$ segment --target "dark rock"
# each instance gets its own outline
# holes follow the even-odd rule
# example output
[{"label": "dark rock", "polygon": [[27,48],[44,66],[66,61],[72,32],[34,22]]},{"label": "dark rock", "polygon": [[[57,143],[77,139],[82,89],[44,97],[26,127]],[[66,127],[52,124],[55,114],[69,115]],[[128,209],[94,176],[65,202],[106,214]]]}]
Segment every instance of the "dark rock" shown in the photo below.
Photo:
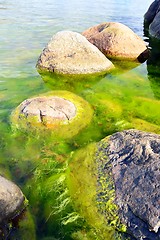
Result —
[{"label": "dark rock", "polygon": [[150,23],[149,30],[149,35],[150,35],[155,38],[160,39],[160,12],[158,12],[155,17],[151,24]]},{"label": "dark rock", "polygon": [[4,222],[6,222],[10,220],[20,213],[24,207],[24,201],[25,199],[23,194],[17,185],[1,176],[0,177],[0,224]]},{"label": "dark rock", "polygon": [[154,19],[154,18],[159,10],[160,2],[160,0],[155,0],[150,6],[146,13],[145,13],[144,17],[144,21],[146,25],[147,27],[147,25],[149,26],[152,22]]},{"label": "dark rock", "polygon": [[98,155],[108,156],[108,161],[101,161],[99,164],[99,169],[104,173],[108,173],[111,169],[115,188],[115,193],[116,197],[115,202],[119,209],[119,215],[122,223],[126,225],[128,233],[135,237],[137,239],[141,239],[156,240],[160,239],[160,184],[160,173],[159,169],[160,163],[160,136],[155,134],[147,133],[136,130],[126,130],[128,131],[119,132],[114,134],[110,137],[108,142],[100,142],[98,151]]},{"label": "dark rock", "polygon": [[[150,6],[148,10],[145,14],[144,17],[144,28],[145,26],[144,30],[147,34],[148,36],[148,34],[152,37],[159,39],[160,39],[160,29],[159,31],[160,25],[160,0],[155,0]],[[147,32],[148,30],[148,33]]]}]

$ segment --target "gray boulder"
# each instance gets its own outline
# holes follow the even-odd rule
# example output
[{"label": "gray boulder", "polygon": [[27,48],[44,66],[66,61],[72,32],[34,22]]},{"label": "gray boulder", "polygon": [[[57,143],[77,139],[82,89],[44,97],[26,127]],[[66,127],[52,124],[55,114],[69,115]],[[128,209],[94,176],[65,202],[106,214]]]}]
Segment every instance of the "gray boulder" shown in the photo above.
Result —
[{"label": "gray boulder", "polygon": [[40,56],[37,63],[37,68],[41,70],[46,70],[50,72],[54,72],[60,74],[90,74],[106,72],[112,68],[113,68],[113,64],[94,46],[88,41],[85,37],[78,33],[69,31],[62,31],[54,35]]},{"label": "gray boulder", "polygon": [[[136,130],[126,130],[128,131],[119,132],[114,134],[106,141],[101,141],[98,146],[97,157],[99,176],[104,176],[100,178],[100,180],[105,179],[105,177],[112,172],[112,176],[115,188],[115,202],[119,210],[118,212],[121,222],[127,226],[127,232],[137,239],[141,239],[156,240],[160,239],[160,182],[160,136],[155,134],[147,133]],[[100,202],[104,200],[104,188],[99,193],[98,198]],[[101,181],[97,185],[102,186]]]},{"label": "gray boulder", "polygon": [[0,224],[3,224],[3,222],[7,222],[12,219],[22,211],[24,207],[24,201],[25,199],[23,194],[17,185],[1,176],[0,177]]},{"label": "gray boulder", "polygon": [[149,26],[152,22],[154,19],[156,15],[159,10],[160,4],[160,0],[155,0],[149,7],[147,11],[144,16],[144,20],[145,24]]},{"label": "gray boulder", "polygon": [[160,39],[160,29],[159,31],[160,27],[160,0],[155,0],[150,6],[146,13],[145,12],[144,18],[144,22],[145,30],[147,29],[150,36],[154,37],[158,39]]},{"label": "gray boulder", "polygon": [[150,24],[149,29],[149,34],[153,37],[159,39],[160,39],[160,12],[158,12],[155,17],[152,23]]}]

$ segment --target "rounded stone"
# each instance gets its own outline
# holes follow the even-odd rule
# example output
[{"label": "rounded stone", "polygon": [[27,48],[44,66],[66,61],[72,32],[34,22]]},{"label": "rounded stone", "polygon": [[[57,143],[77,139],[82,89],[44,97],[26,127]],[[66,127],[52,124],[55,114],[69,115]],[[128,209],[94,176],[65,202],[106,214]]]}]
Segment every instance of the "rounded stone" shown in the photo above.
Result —
[{"label": "rounded stone", "polygon": [[4,222],[5,220],[6,222],[8,221],[15,217],[15,216],[21,212],[24,206],[24,201],[25,199],[23,194],[17,185],[1,176],[0,177],[0,224]]},{"label": "rounded stone", "polygon": [[86,30],[82,33],[87,39],[89,41],[93,44],[104,54],[109,58],[117,59],[136,60],[140,61],[141,62],[145,61],[148,57],[148,50],[144,41],[138,36],[128,27],[120,23],[116,22],[108,22],[106,23],[102,23],[96,26],[90,28]]},{"label": "rounded stone", "polygon": [[52,134],[56,136],[57,135],[67,138],[77,134],[83,128],[88,125],[91,120],[93,111],[89,104],[84,100],[80,97],[70,92],[64,91],[52,91],[43,96],[34,97],[23,101],[12,113],[11,117],[11,121],[14,128],[19,129],[28,129],[29,131],[36,130],[52,130]]},{"label": "rounded stone", "polygon": [[20,106],[20,114],[24,115],[25,117],[29,119],[31,117],[35,116],[37,119],[37,123],[48,124],[52,124],[53,121],[58,120],[69,120],[73,118],[76,114],[76,109],[75,105],[71,102],[63,98],[62,98],[54,96],[52,97],[40,97],[32,98],[28,100],[25,100]]},{"label": "rounded stone", "polygon": [[37,68],[41,70],[46,70],[50,72],[53,72],[61,74],[90,74],[106,72],[112,68],[113,68],[113,64],[94,46],[88,41],[87,41],[85,37],[78,33],[70,31],[61,31],[54,35],[48,44],[44,49],[38,60],[37,64]]}]

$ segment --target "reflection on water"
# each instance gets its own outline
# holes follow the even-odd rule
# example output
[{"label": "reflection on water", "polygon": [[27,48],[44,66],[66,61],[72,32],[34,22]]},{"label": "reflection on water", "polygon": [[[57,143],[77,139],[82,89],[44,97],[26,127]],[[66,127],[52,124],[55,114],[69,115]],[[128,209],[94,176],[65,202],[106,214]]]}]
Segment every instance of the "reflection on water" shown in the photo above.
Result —
[{"label": "reflection on water", "polygon": [[[26,224],[22,223],[21,234],[23,240],[32,239],[26,233],[32,233],[33,240],[36,230],[37,239],[56,239],[103,240],[107,233],[109,237],[112,233],[92,226],[91,222],[87,222],[81,215],[81,208],[75,208],[68,191],[67,184],[71,187],[73,183],[68,183],[66,179],[68,173],[67,164],[70,157],[76,150],[89,144],[98,141],[104,137],[117,131],[130,128],[135,128],[160,133],[159,119],[160,111],[160,104],[158,100],[160,96],[160,73],[159,69],[160,57],[157,53],[157,45],[150,43],[152,48],[151,55],[147,63],[139,64],[119,62],[114,62],[116,69],[105,76],[84,78],[70,76],[66,78],[57,75],[45,74],[40,75],[35,68],[36,62],[42,50],[54,33],[66,29],[81,32],[93,25],[108,21],[118,21],[132,28],[141,38],[143,34],[143,16],[152,0],[147,0],[140,4],[138,0],[89,1],[39,0],[29,1],[19,0],[0,0],[0,26],[1,30],[0,41],[0,64],[1,68],[0,75],[0,133],[0,173],[12,179],[20,185],[29,200],[31,213]],[[92,122],[78,135],[68,141],[50,138],[41,133],[35,136],[31,133],[13,132],[11,128],[10,113],[25,99],[52,90],[68,90],[74,92],[82,97],[90,103],[94,113]],[[115,239],[122,239],[117,234]],[[81,175],[77,175],[80,180]]]},{"label": "reflection on water", "polygon": [[160,41],[155,39],[150,38],[149,41],[149,45],[151,49],[150,54],[150,56],[148,60],[147,59],[147,64],[148,78],[150,82],[151,87],[154,93],[155,98],[160,99]]}]

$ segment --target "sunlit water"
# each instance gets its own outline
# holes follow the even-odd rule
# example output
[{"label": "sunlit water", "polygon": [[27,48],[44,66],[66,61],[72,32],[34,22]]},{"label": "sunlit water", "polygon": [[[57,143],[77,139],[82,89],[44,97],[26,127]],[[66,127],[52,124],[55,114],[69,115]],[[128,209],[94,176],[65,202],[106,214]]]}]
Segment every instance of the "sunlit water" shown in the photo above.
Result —
[{"label": "sunlit water", "polygon": [[[44,208],[45,204],[49,207],[52,201],[45,203],[45,193],[40,191],[35,196],[31,194],[37,186],[30,185],[26,182],[35,174],[35,180],[40,179],[46,170],[49,177],[56,174],[53,169],[55,162],[50,165],[50,160],[58,158],[59,162],[65,162],[65,157],[69,156],[72,151],[86,145],[91,142],[98,141],[104,137],[119,130],[130,128],[135,128],[160,133],[160,122],[159,118],[160,110],[160,83],[158,61],[154,61],[157,56],[153,55],[148,63],[144,63],[140,65],[129,68],[126,64],[116,73],[110,74],[103,78],[95,82],[89,83],[66,84],[54,82],[54,84],[47,84],[49,77],[42,79],[35,68],[36,62],[42,50],[52,36],[52,35],[61,30],[70,30],[81,32],[90,27],[102,22],[115,21],[125,24],[140,36],[147,40],[143,35],[143,16],[153,0],[147,0],[139,2],[139,0],[110,0],[91,1],[81,0],[77,1],[31,0],[26,1],[22,0],[0,0],[0,97],[1,101],[0,110],[0,119],[1,123],[0,128],[1,133],[0,146],[0,159],[1,173],[6,172],[7,177],[13,175],[10,177],[21,186],[30,202],[30,210],[35,221],[37,235],[37,239],[42,239],[41,236],[62,239],[62,235],[67,240],[71,238],[65,236],[65,226],[62,230],[61,235],[58,231],[61,229],[55,221],[47,225],[49,217],[46,217],[49,211]],[[89,102],[95,110],[94,122],[86,129],[68,143],[64,141],[52,144],[48,139],[43,140],[34,136],[29,137],[21,135],[15,137],[10,130],[10,115],[14,108],[25,99],[41,93],[50,91],[50,89],[62,89],[69,90],[76,93],[81,96]],[[45,161],[48,161],[47,170],[42,168]],[[23,231],[23,236],[28,234],[29,230],[29,225],[25,233]],[[103,108],[103,104],[109,105],[110,109]],[[108,118],[105,114],[109,111]],[[16,239],[13,234],[12,239]],[[74,239],[84,239],[79,237]],[[29,191],[27,185],[29,185]]]}]

